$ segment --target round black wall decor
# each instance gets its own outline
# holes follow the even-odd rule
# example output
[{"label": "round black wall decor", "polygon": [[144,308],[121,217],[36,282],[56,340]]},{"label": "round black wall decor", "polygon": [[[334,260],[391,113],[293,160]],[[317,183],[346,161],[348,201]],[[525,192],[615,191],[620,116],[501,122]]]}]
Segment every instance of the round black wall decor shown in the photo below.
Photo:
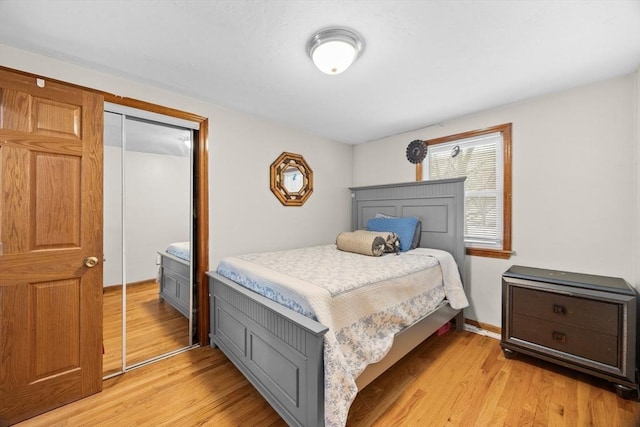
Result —
[{"label": "round black wall decor", "polygon": [[422,162],[426,156],[427,152],[427,146],[425,142],[421,140],[415,140],[410,142],[406,150],[406,156],[409,162],[414,164],[418,164]]}]

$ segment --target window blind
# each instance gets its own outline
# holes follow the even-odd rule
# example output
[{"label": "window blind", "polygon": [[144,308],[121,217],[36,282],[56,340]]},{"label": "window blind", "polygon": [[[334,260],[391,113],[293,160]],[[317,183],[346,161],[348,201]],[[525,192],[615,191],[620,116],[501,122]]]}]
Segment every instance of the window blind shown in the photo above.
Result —
[{"label": "window blind", "polygon": [[502,248],[503,223],[503,137],[501,132],[492,133],[430,146],[423,166],[426,170],[428,179],[442,179],[466,176],[465,187],[465,222],[464,233],[467,246],[489,248]]}]

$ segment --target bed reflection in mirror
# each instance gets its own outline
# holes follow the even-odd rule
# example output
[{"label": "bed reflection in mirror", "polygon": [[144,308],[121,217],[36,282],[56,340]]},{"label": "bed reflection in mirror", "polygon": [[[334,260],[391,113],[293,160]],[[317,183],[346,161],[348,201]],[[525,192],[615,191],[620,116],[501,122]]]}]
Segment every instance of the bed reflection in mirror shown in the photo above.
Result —
[{"label": "bed reflection in mirror", "polygon": [[193,329],[191,317],[193,300],[191,249],[192,221],[192,162],[191,145],[193,130],[139,118],[131,114],[105,111],[104,182],[104,343],[103,374],[109,376],[193,345]]}]

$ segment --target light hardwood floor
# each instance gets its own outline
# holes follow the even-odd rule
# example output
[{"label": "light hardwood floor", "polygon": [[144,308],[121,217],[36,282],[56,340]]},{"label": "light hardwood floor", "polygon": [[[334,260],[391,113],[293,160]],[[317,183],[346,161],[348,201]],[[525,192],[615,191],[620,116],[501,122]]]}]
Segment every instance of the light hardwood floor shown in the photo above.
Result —
[{"label": "light hardwood floor", "polygon": [[[159,300],[159,286],[155,279],[127,285],[127,366],[188,346],[189,344],[189,326],[188,319],[166,301]],[[120,371],[122,366],[122,314],[122,286],[112,286],[105,289],[103,295],[103,339],[105,351],[103,357],[103,371],[105,375],[114,372]]]},{"label": "light hardwood floor", "polygon": [[[347,426],[571,426],[632,427],[640,425],[640,402],[620,399],[605,381],[524,356],[509,360],[503,357],[498,340],[467,332],[451,331],[444,335],[431,337],[379,378],[359,393],[351,408]],[[47,426],[286,426],[282,420],[218,349],[198,348],[106,381],[102,392],[19,424],[20,427]]]}]

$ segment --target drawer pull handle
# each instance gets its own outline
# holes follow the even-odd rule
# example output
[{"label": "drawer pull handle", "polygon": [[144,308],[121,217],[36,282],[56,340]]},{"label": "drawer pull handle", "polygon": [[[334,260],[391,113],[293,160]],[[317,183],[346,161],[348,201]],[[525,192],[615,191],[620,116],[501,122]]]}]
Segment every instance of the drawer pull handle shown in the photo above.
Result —
[{"label": "drawer pull handle", "polygon": [[561,305],[554,304],[553,307],[553,313],[562,315],[566,315],[567,312],[565,307]]},{"label": "drawer pull handle", "polygon": [[554,331],[553,330],[552,335],[553,340],[559,342],[563,344],[566,344],[567,338],[566,339],[566,334],[559,332]]}]

